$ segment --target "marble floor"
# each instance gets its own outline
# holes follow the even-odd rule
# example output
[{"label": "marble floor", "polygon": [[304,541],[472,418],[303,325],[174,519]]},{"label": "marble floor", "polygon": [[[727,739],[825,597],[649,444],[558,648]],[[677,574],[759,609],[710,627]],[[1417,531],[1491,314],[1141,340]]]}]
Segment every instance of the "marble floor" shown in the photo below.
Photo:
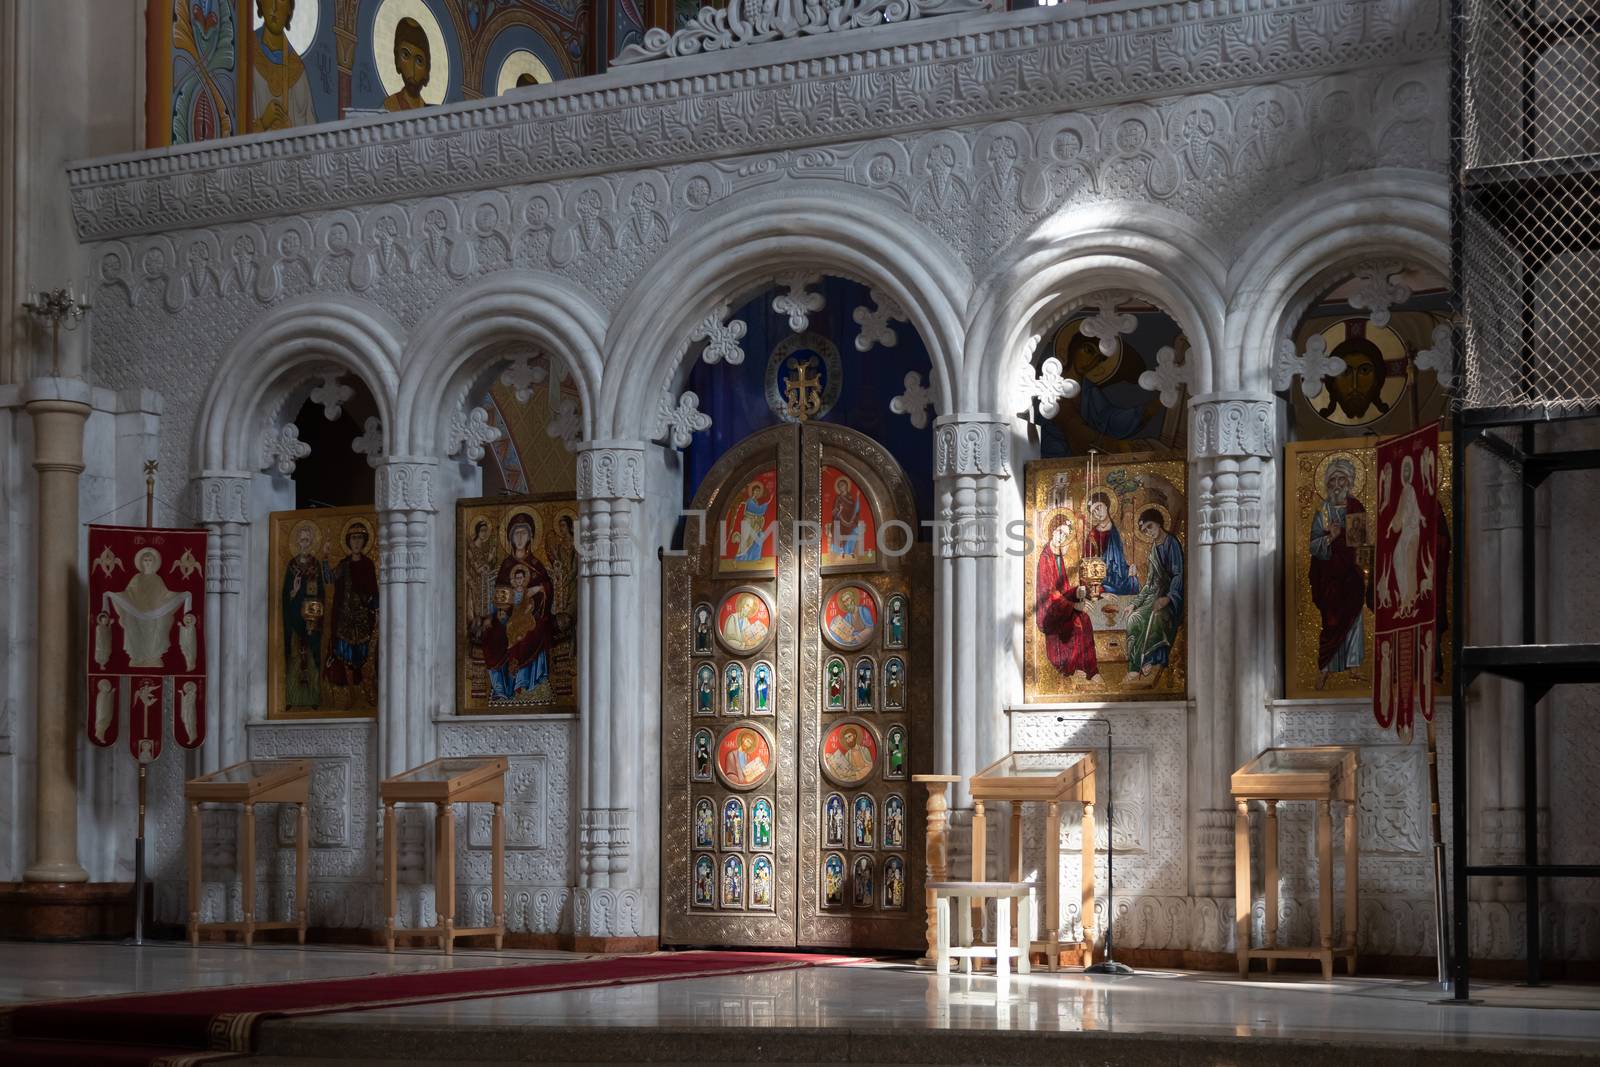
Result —
[{"label": "marble floor", "polygon": [[54,944],[0,941],[0,1005],[125,993],[207,988],[319,978],[333,978],[454,968],[524,964],[540,960],[582,958],[566,952],[496,952],[459,950],[450,956],[423,949],[400,950],[391,955],[378,949],[260,944],[248,950],[229,944],[204,944],[194,949],[182,942],[148,942],[143,946],[107,942]]},{"label": "marble floor", "polygon": [[[992,975],[941,977],[907,962],[868,962],[844,966],[489,998],[265,1022],[259,1046],[264,1063],[473,1059],[482,1062],[556,1058],[578,1062],[695,1061],[694,1037],[726,1042],[731,1029],[748,1041],[782,1037],[783,1054],[760,1055],[761,1060],[907,1062],[905,1057],[861,1056],[862,1042],[890,1042],[909,1054],[919,1040],[936,1053],[910,1062],[1073,1062],[1059,1050],[1041,1061],[1015,1039],[1046,1039],[1063,1049],[1088,1040],[1158,1038],[1190,1047],[1296,1043],[1323,1051],[1295,1063],[1388,1063],[1525,1062],[1523,1056],[1554,1056],[1565,1062],[1600,1062],[1600,987],[1575,985],[1528,990],[1509,983],[1476,983],[1484,1002],[1467,1008],[1443,1002],[1437,987],[1421,980],[1258,975],[1248,982],[1213,973],[1149,971],[1126,977],[1039,973],[1012,980],[1002,996]],[[450,957],[419,949],[388,954],[372,949],[279,946],[75,945],[0,944],[0,1002],[455,967],[488,967],[574,957],[560,953],[461,951]],[[1096,1053],[1093,1063],[1170,1062],[1162,1057],[1124,1059]],[[961,1052],[962,1041],[990,1041],[975,1059]],[[1236,1056],[1204,1062],[1287,1062],[1283,1057],[1252,1060]],[[998,1054],[997,1040],[1016,1054]]]}]

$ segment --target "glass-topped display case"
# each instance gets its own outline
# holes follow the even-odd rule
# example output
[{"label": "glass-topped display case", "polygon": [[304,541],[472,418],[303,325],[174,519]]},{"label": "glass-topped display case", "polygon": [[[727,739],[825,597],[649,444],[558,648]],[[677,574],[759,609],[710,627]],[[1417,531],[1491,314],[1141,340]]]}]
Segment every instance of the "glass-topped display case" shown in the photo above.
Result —
[{"label": "glass-topped display case", "polygon": [[[456,938],[480,935],[492,936],[495,949],[502,947],[504,932],[504,779],[509,763],[505,756],[441,757],[380,782],[379,792],[384,816],[385,944],[392,953],[397,938],[434,938],[445,953],[451,952]],[[398,892],[396,805],[402,803],[426,803],[435,805],[435,892],[436,920],[434,926],[404,929],[396,927]],[[494,809],[491,822],[493,922],[489,927],[459,928],[454,926],[456,848],[454,805],[460,803],[491,803]]]},{"label": "glass-topped display case", "polygon": [[[1043,914],[1035,926],[1041,935],[1033,941],[1030,951],[1044,953],[1046,965],[1051,971],[1059,968],[1061,949],[1076,949],[1084,963],[1090,962],[1094,937],[1094,871],[1096,756],[1092,751],[1011,752],[968,779],[974,803],[972,838],[972,881],[986,881],[987,821],[985,802],[1006,801],[1012,803],[1009,830],[1010,880],[1022,880],[1022,804],[1039,803],[1045,805]],[[1077,942],[1067,940],[1060,914],[1060,823],[1062,802],[1082,803],[1082,936]]]},{"label": "glass-topped display case", "polygon": [[[245,760],[188,781],[184,786],[187,805],[187,836],[189,901],[201,901],[203,843],[202,838],[201,804],[211,803],[242,804],[244,813],[239,853],[241,874],[242,916],[241,920],[201,923],[199,908],[190,910],[187,933],[191,944],[198,945],[201,933],[240,933],[246,946],[251,946],[258,930],[295,929],[300,943],[304,943],[308,920],[307,903],[308,843],[309,833],[308,802],[314,762],[308,759]],[[255,805],[262,803],[287,803],[297,805],[295,919],[282,921],[258,921],[255,917],[255,868],[256,832]]]}]

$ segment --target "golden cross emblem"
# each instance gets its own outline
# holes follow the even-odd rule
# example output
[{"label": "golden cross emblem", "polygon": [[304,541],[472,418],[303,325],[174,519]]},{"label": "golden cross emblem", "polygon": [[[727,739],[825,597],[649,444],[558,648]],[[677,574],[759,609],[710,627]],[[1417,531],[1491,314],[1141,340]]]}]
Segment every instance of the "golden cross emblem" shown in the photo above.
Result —
[{"label": "golden cross emblem", "polygon": [[802,359],[791,359],[788,364],[791,374],[784,382],[784,393],[786,401],[786,415],[797,421],[805,421],[814,416],[822,409],[822,383],[820,378],[812,373],[815,364],[812,357]]}]

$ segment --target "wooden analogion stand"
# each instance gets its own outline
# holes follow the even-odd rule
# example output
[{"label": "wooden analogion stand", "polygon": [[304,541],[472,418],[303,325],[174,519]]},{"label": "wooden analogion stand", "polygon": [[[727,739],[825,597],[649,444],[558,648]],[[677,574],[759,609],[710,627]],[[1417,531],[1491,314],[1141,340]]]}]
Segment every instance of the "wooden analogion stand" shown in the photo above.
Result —
[{"label": "wooden analogion stand", "polygon": [[[1026,949],[1044,953],[1048,970],[1059,969],[1061,949],[1077,949],[1085,966],[1091,961],[1095,936],[1094,903],[1095,792],[1097,763],[1093,753],[1081,751],[1012,753],[973,776],[968,783],[974,802],[972,829],[972,882],[986,882],[986,801],[1010,801],[1011,809],[1009,833],[1010,881],[1022,882],[1022,803],[1033,802],[1046,805],[1043,866],[1045,873],[1044,918],[1037,928],[1039,935]],[[1062,941],[1060,925],[1060,843],[1061,803],[1083,803],[1081,860],[1082,864],[1081,909],[1083,939],[1078,943]]]},{"label": "wooden analogion stand", "polygon": [[[1334,959],[1344,957],[1348,974],[1355,974],[1359,928],[1358,889],[1359,852],[1356,815],[1358,750],[1341,746],[1267,749],[1232,774],[1231,790],[1236,806],[1235,842],[1237,963],[1240,976],[1247,977],[1251,958],[1264,958],[1271,973],[1278,958],[1302,958],[1320,960],[1324,979],[1332,979]],[[1277,945],[1279,869],[1277,804],[1286,801],[1312,801],[1316,807],[1316,842],[1319,888],[1319,945],[1287,949]],[[1249,804],[1256,799],[1265,803],[1263,842],[1265,945],[1260,949],[1250,947],[1252,905],[1249,836]],[[1336,948],[1333,937],[1333,875],[1331,803],[1336,800],[1344,802],[1345,891],[1344,896],[1344,938]]]},{"label": "wooden analogion stand", "polygon": [[[386,905],[385,944],[392,953],[397,937],[437,937],[440,950],[451,953],[455,939],[466,936],[493,935],[496,950],[502,947],[504,934],[504,776],[509,765],[505,757],[449,757],[437,759],[382,782],[379,791],[384,814],[384,889]],[[435,896],[436,926],[398,930],[395,926],[398,887],[395,812],[396,803],[427,803],[435,805]],[[454,803],[492,803],[492,890],[493,924],[485,928],[455,928],[455,842]]]},{"label": "wooden analogion stand", "polygon": [[[299,943],[304,944],[308,920],[307,882],[309,824],[307,806],[313,763],[309,760],[255,760],[238,763],[185,783],[189,864],[189,905],[188,938],[196,946],[202,932],[241,932],[245,946],[252,945],[255,932],[272,929],[296,929]],[[239,859],[242,887],[242,918],[238,921],[200,923],[200,897],[202,878],[202,850],[200,808],[203,803],[241,804],[243,809],[243,840]],[[297,805],[295,906],[298,914],[296,920],[258,922],[255,918],[255,876],[256,836],[255,805],[263,803],[289,803]]]}]

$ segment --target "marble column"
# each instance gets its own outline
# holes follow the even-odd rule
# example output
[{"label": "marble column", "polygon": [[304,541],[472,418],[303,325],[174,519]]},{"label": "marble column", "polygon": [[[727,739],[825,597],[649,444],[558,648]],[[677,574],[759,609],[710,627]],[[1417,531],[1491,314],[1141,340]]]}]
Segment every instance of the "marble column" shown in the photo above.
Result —
[{"label": "marble column", "polygon": [[206,665],[210,695],[206,736],[200,752],[200,773],[208,773],[245,759],[245,723],[248,716],[245,661],[231,652],[247,646],[244,583],[247,531],[250,518],[250,472],[205,472],[194,482],[199,520],[208,530],[206,569]]},{"label": "marble column", "polygon": [[632,835],[639,815],[642,736],[639,663],[632,650],[656,647],[645,639],[638,605],[642,602],[641,547],[636,536],[643,491],[646,444],[636,441],[597,441],[579,446],[577,466],[577,495],[579,499],[579,612],[582,625],[579,643],[579,771],[578,886],[575,893],[574,932],[578,948],[623,947],[627,940],[653,937],[653,901],[645,899],[645,874],[637,864]]},{"label": "marble column", "polygon": [[28,882],[59,883],[86,882],[88,875],[77,859],[77,744],[80,661],[74,605],[82,599],[75,581],[79,541],[79,478],[85,468],[83,453],[84,427],[91,410],[89,385],[78,379],[48,378],[31,380],[24,388],[23,399],[34,425],[34,467],[37,472],[37,614],[35,830],[33,860],[23,875]]},{"label": "marble column", "polygon": [[1276,399],[1269,395],[1219,391],[1190,400],[1191,528],[1189,565],[1186,573],[1190,643],[1190,692],[1196,696],[1189,723],[1190,892],[1197,897],[1226,898],[1234,894],[1234,808],[1229,791],[1229,776],[1237,766],[1271,741],[1267,702],[1278,629],[1268,617],[1272,585],[1271,556],[1264,548],[1263,514],[1277,442]]},{"label": "marble column", "polygon": [[[440,640],[449,642],[448,636],[435,636],[439,614],[436,592],[429,588],[434,561],[434,482],[438,463],[431,459],[398,456],[380,458],[375,464],[375,503],[379,526],[380,579],[379,636],[379,777],[396,775],[433,757],[431,674]],[[442,617],[447,634],[452,612],[446,611]]]},{"label": "marble column", "polygon": [[1004,575],[999,517],[1001,484],[1011,478],[1010,437],[1013,419],[1005,415],[960,413],[937,417],[934,430],[936,498],[935,559],[935,773],[961,775],[953,790],[952,808],[971,808],[966,778],[1007,751],[1004,705],[1013,663],[995,652],[1009,645],[1011,627],[1002,610]]}]

